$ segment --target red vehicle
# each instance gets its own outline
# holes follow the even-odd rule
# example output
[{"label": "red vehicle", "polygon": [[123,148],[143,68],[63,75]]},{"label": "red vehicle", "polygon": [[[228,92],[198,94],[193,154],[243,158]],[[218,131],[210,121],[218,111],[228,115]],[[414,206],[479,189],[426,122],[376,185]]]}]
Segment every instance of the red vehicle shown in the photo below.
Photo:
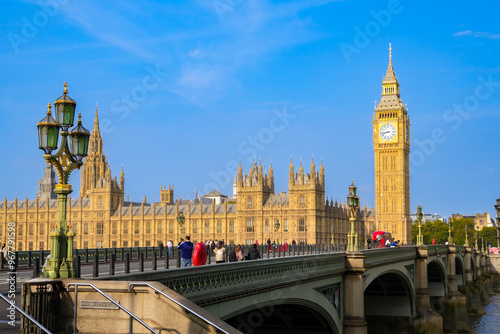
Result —
[{"label": "red vehicle", "polygon": [[377,231],[373,233],[372,244],[372,248],[382,248],[386,247],[385,244],[387,240],[391,241],[392,240],[392,236],[390,232],[382,231]]}]

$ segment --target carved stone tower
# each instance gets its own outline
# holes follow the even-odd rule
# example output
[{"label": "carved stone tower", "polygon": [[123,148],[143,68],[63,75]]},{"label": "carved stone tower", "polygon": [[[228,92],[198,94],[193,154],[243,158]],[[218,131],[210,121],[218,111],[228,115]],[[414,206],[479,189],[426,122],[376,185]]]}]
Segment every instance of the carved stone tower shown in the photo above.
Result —
[{"label": "carved stone tower", "polygon": [[94,127],[89,140],[89,151],[84,163],[81,178],[80,198],[91,198],[93,210],[98,210],[105,208],[110,211],[116,210],[119,205],[123,205],[124,195],[124,177],[123,168],[121,171],[119,184],[116,176],[112,179],[110,167],[107,161],[107,156],[103,154],[103,143],[99,127],[98,110],[96,106]]},{"label": "carved stone tower", "polygon": [[373,137],[375,161],[375,191],[376,213],[376,222],[378,230],[384,230],[392,233],[393,237],[405,244],[411,244],[410,196],[409,179],[410,122],[406,108],[401,101],[398,82],[392,64],[392,49],[390,45],[389,50],[389,63],[385,77],[382,84],[382,98],[375,110],[373,121]]},{"label": "carved stone tower", "polygon": [[52,199],[57,199],[57,195],[54,192],[55,186],[57,182],[56,181],[55,172],[51,164],[47,164],[46,168],[44,170],[44,174],[43,178],[38,181],[37,198],[40,200],[46,200],[47,198]]}]

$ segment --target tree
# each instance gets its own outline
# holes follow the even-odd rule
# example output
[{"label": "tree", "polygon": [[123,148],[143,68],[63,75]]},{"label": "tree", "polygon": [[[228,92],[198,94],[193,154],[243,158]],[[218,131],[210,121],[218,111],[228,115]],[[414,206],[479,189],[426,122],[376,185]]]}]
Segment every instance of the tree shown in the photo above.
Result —
[{"label": "tree", "polygon": [[467,235],[469,246],[473,246],[475,239],[474,220],[471,218],[462,218],[460,219],[453,219],[451,222],[452,235],[453,239],[453,243],[457,245],[464,245],[465,243],[466,229],[467,231]]},{"label": "tree", "polygon": [[484,241],[486,248],[489,248],[489,244],[493,247],[498,247],[497,242],[497,228],[495,227],[484,227],[479,233],[480,240],[478,241],[482,249],[482,239],[484,236]]}]

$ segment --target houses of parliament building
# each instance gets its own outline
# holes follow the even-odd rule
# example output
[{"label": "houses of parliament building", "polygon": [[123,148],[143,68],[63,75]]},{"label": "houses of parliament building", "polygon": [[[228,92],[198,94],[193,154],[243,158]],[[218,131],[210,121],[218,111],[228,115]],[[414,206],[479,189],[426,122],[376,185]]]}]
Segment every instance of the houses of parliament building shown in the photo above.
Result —
[{"label": "houses of parliament building", "polygon": [[[94,125],[89,142],[89,151],[81,171],[80,198],[68,198],[67,213],[67,223],[76,234],[74,240],[76,248],[93,248],[157,246],[161,241],[164,245],[169,239],[175,243],[185,234],[189,234],[193,242],[215,239],[238,244],[262,243],[267,239],[290,242],[314,244],[346,243],[350,229],[349,218],[350,212],[346,204],[325,198],[325,170],[322,161],[318,169],[313,159],[306,172],[301,161],[298,170],[291,161],[288,176],[289,184],[288,192],[274,193],[274,171],[271,164],[265,173],[262,164],[255,161],[245,173],[240,163],[235,179],[233,196],[229,197],[215,191],[192,200],[174,200],[174,186],[160,186],[160,202],[148,203],[145,197],[142,202],[132,202],[125,198],[125,175],[122,167],[119,180],[112,173],[103,150],[103,142],[99,127],[98,112],[96,108]],[[373,123],[375,162],[376,209],[358,208],[356,214],[356,228],[360,245],[364,244],[367,236],[375,230],[382,229],[390,231],[405,244],[411,243],[411,223],[409,217],[409,118],[399,96],[399,85],[390,61],[382,86],[382,98],[374,114]],[[58,203],[53,190],[56,183],[55,174],[49,165],[39,183],[37,196],[35,200],[4,199],[0,204],[0,243],[8,237],[8,223],[15,222],[16,250],[49,249],[49,233],[58,220]],[[182,230],[177,222],[177,217],[181,211],[185,218]]]}]

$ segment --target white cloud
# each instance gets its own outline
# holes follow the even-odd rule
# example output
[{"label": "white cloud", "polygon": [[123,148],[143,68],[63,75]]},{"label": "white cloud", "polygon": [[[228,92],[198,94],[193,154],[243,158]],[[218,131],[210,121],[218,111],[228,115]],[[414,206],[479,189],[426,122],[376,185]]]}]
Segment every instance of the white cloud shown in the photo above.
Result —
[{"label": "white cloud", "polygon": [[496,34],[488,32],[479,32],[470,30],[466,30],[464,31],[460,31],[453,34],[453,36],[462,37],[466,36],[470,36],[476,38],[481,38],[492,39],[497,40],[495,39],[500,39],[500,34]]}]

